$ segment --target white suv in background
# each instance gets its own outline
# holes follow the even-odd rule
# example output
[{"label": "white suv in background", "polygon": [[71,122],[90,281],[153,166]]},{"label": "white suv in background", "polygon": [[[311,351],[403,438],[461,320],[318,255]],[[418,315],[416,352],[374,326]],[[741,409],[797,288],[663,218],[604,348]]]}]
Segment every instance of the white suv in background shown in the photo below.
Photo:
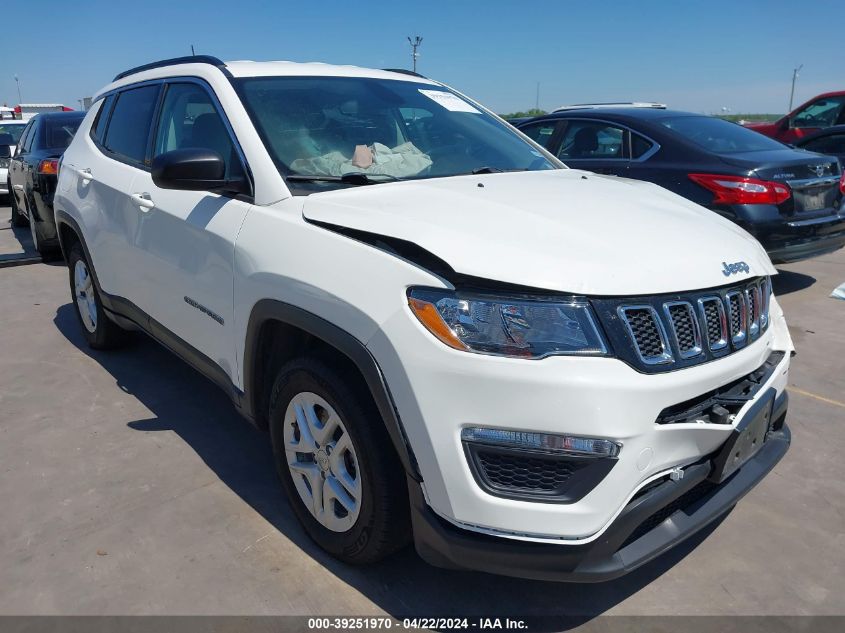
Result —
[{"label": "white suv in background", "polygon": [[61,163],[55,213],[81,327],[92,348],[114,347],[128,330],[143,330],[225,389],[244,416],[269,431],[280,476],[299,521],[318,544],[345,562],[375,562],[411,540],[431,564],[544,579],[599,580],[621,575],[658,555],[728,511],[787,452],[787,372],[793,347],[768,277],[776,272],[761,246],[738,226],[652,184],[571,170],[475,102],[437,82],[413,74],[318,64],[231,62],[191,56],[125,71],[100,92]]}]

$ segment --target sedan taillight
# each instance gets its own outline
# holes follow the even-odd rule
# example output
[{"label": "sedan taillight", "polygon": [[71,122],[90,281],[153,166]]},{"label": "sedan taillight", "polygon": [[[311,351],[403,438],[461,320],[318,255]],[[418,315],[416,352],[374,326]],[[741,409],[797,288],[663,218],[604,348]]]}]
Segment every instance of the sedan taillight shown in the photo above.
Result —
[{"label": "sedan taillight", "polygon": [[729,175],[692,173],[688,175],[690,179],[714,193],[715,197],[712,203],[719,204],[767,204],[778,205],[787,200],[791,197],[791,189],[787,184],[783,183]]},{"label": "sedan taillight", "polygon": [[48,159],[40,161],[39,165],[37,170],[39,174],[50,175],[56,175],[58,172],[58,159]]},{"label": "sedan taillight", "polygon": [[843,171],[841,176],[840,179],[839,185],[839,189],[841,193],[845,194],[845,167],[843,167]]}]

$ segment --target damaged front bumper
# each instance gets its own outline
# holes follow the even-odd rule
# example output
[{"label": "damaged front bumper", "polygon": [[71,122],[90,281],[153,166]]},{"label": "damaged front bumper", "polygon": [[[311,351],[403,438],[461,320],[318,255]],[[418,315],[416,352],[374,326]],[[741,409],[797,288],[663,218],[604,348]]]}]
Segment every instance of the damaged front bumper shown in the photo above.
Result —
[{"label": "damaged front bumper", "polygon": [[417,551],[424,560],[438,567],[472,570],[533,579],[578,582],[601,582],[621,576],[652,560],[693,535],[726,513],[774,467],[787,451],[791,440],[789,428],[785,423],[788,401],[785,390],[777,397],[773,389],[769,398],[761,398],[757,410],[749,411],[745,418],[751,423],[765,414],[768,429],[764,443],[738,468],[729,471],[725,466],[734,456],[738,444],[753,436],[740,425],[720,449],[706,459],[681,469],[682,476],[667,476],[650,484],[639,491],[598,539],[579,545],[550,544],[508,539],[463,529],[437,516],[427,505],[420,484],[409,480],[414,538]]}]

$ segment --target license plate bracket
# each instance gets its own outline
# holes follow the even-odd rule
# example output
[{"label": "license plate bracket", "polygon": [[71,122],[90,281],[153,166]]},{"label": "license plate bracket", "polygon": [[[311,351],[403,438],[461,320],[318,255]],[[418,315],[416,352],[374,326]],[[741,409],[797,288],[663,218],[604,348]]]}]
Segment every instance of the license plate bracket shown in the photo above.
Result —
[{"label": "license plate bracket", "polygon": [[805,193],[803,197],[803,211],[814,211],[822,209],[826,207],[826,192],[818,192],[816,193]]},{"label": "license plate bracket", "polygon": [[721,483],[733,474],[757,453],[765,442],[769,433],[774,402],[776,397],[776,390],[768,389],[746,413],[740,420],[713,461],[713,469],[709,477],[712,482]]}]

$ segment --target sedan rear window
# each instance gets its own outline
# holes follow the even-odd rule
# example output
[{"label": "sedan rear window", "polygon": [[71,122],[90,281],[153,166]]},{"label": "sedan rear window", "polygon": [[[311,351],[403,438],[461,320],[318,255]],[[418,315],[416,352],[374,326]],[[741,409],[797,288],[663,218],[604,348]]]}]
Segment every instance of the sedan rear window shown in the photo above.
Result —
[{"label": "sedan rear window", "polygon": [[46,120],[45,135],[45,146],[49,148],[64,149],[68,147],[82,121],[82,117],[78,118],[72,118],[50,119]]},{"label": "sedan rear window", "polygon": [[718,118],[705,116],[685,116],[683,117],[669,117],[658,120],[661,124],[690,141],[711,152],[718,154],[728,154],[746,152],[779,150],[786,148],[783,144],[739,125]]}]

